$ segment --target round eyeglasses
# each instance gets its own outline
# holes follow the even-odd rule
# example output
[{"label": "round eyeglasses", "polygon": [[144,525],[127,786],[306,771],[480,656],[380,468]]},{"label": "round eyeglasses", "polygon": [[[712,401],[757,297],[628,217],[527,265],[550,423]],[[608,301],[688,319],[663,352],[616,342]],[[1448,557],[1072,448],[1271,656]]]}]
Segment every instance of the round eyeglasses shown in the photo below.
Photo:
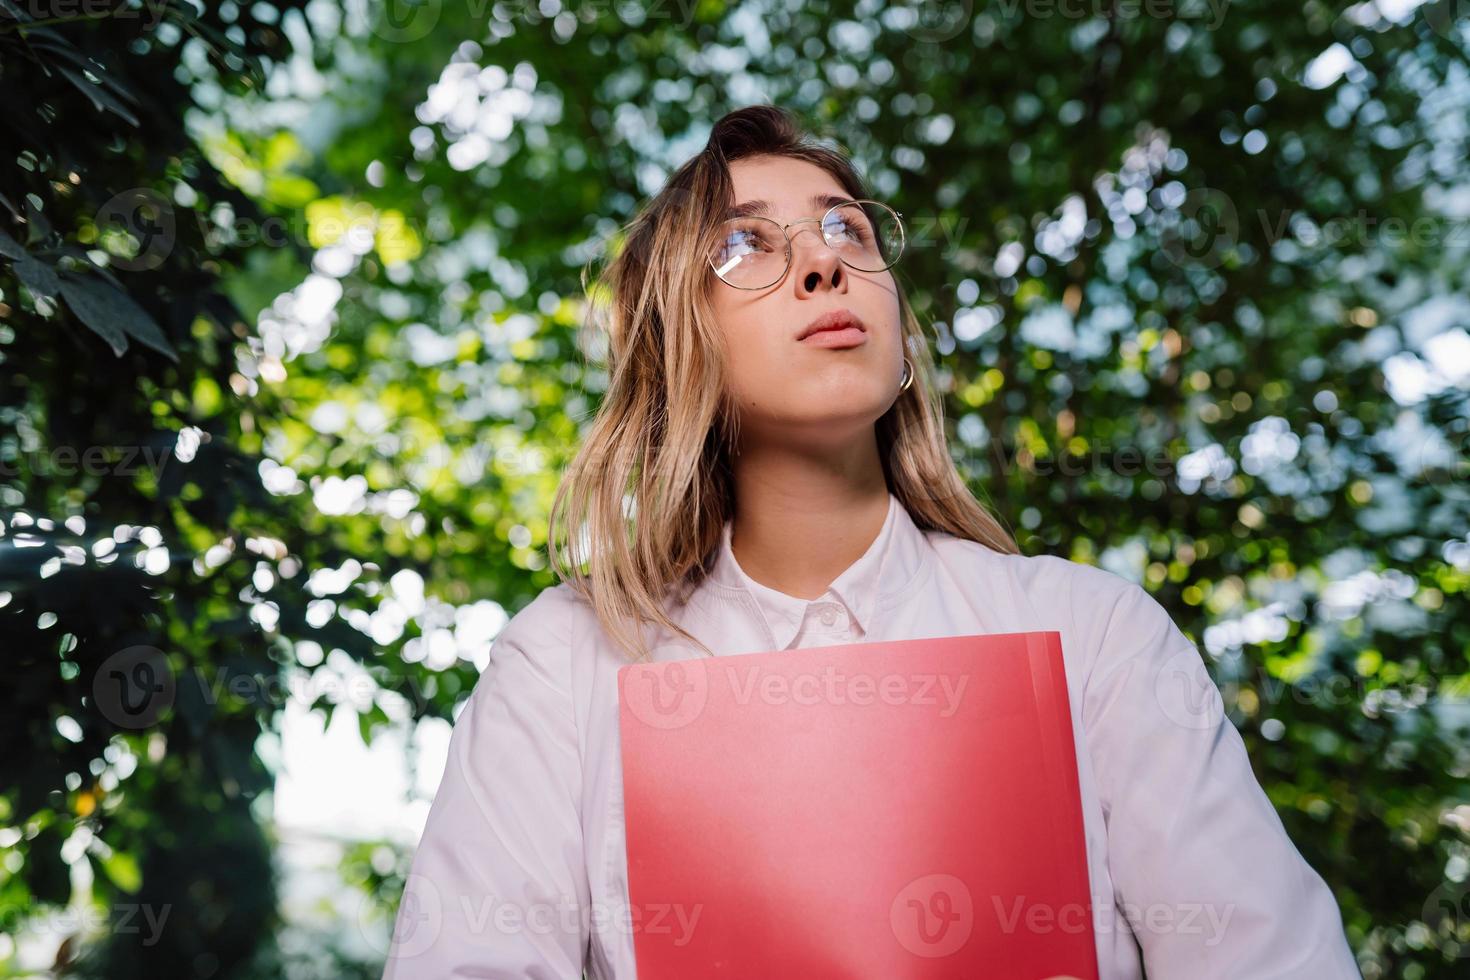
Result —
[{"label": "round eyeglasses", "polygon": [[732,218],[724,222],[708,255],[709,264],[719,278],[737,289],[766,289],[782,279],[792,263],[792,241],[787,229],[802,222],[818,222],[824,241],[848,267],[865,272],[881,272],[895,264],[904,249],[905,237],[901,214],[881,202],[869,200],[854,200],[833,205],[821,218],[804,218],[782,225],[771,219],[757,216]]}]

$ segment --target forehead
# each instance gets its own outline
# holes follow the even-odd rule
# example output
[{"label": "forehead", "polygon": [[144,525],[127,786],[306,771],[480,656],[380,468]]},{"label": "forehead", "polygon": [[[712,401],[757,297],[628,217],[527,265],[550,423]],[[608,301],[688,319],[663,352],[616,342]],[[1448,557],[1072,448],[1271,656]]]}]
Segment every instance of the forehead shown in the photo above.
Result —
[{"label": "forehead", "polygon": [[811,162],[787,157],[764,155],[737,160],[729,167],[733,190],[731,205],[735,207],[755,201],[768,202],[770,217],[783,216],[788,219],[811,214],[818,214],[828,206],[826,199],[851,200],[850,196],[832,174]]}]

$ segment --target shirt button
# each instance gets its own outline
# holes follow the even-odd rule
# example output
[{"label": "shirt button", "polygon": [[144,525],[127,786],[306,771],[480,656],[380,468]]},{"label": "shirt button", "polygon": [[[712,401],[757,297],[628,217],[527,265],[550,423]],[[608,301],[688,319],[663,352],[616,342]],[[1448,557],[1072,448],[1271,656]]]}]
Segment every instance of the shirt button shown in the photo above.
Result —
[{"label": "shirt button", "polygon": [[820,615],[821,622],[825,625],[830,626],[834,624],[836,620],[836,613],[834,609],[830,604],[822,607]]}]

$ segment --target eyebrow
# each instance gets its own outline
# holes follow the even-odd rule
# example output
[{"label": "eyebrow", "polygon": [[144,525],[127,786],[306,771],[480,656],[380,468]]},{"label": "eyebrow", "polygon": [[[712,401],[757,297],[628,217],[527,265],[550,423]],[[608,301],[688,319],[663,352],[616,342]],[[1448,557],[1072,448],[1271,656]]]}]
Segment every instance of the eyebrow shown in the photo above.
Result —
[{"label": "eyebrow", "polygon": [[[770,206],[768,202],[757,199],[730,207],[726,213],[726,219],[770,215]],[[808,202],[812,208],[823,212],[838,204],[851,203],[854,199],[826,193],[828,194],[816,194],[809,198]]]}]

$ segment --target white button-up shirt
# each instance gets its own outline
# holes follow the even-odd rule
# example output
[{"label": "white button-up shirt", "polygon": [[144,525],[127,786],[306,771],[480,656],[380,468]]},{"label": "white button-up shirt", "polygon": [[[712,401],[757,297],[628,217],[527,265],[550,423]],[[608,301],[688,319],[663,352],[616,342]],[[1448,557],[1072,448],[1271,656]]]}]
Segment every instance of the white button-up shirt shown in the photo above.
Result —
[{"label": "white button-up shirt", "polygon": [[[1334,896],[1295,848],[1253,774],[1247,754],[1195,647],[1145,589],[1107,571],[1058,557],[1006,555],[942,532],[921,530],[892,494],[886,521],[872,545],[815,600],[798,599],[757,583],[743,572],[732,554],[728,522],[712,573],[672,617],[719,655],[887,640],[1046,630],[1061,633],[1075,741],[1097,955],[1102,980],[1225,980],[1359,978]],[[634,931],[654,925],[628,902],[616,673],[627,661],[601,630],[589,605],[561,583],[544,591],[509,621],[493,644],[488,665],[454,724],[446,768],[406,885],[385,978],[579,978],[634,980]],[[702,656],[698,649],[671,639],[653,646],[657,661]],[[693,928],[693,923],[665,921],[661,929]]]}]

